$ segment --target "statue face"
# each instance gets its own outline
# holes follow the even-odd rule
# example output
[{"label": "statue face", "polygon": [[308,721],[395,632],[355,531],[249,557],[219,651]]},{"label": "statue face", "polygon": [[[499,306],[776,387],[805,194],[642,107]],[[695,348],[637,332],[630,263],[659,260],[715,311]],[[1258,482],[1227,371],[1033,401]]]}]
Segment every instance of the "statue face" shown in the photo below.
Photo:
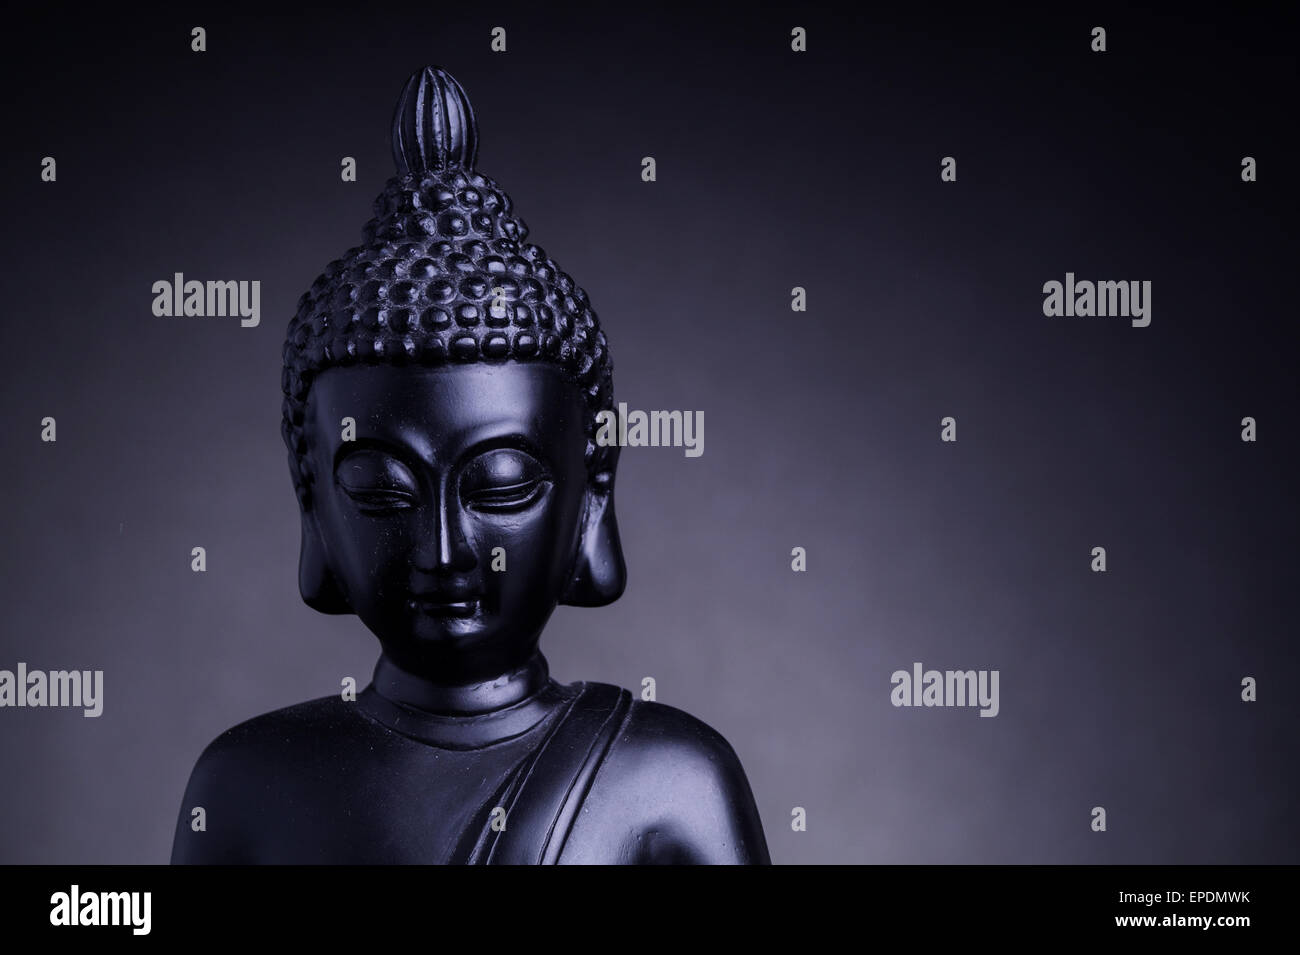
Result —
[{"label": "statue face", "polygon": [[[402,668],[446,683],[485,679],[525,662],[535,649],[540,632],[566,588],[579,546],[587,485],[582,394],[560,369],[543,363],[508,363],[434,367],[357,366],[326,369],[312,383],[307,406],[308,453],[315,476],[307,529],[318,534],[325,561],[353,611],[378,636],[387,655]],[[345,440],[345,417],[355,419],[355,440]]]}]

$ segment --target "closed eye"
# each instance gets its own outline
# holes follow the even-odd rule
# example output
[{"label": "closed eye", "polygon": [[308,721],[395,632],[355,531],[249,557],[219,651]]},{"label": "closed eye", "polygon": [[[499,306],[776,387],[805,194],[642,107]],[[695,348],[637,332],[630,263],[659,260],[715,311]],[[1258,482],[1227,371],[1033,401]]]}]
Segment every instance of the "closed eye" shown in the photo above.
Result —
[{"label": "closed eye", "polygon": [[537,480],[517,484],[479,489],[466,495],[466,504],[477,510],[493,512],[507,512],[525,509],[533,504],[543,496],[550,487],[550,482],[545,480]]},{"label": "closed eye", "polygon": [[357,488],[344,485],[343,488],[345,492],[364,513],[377,513],[410,508],[418,503],[414,496],[400,490],[385,488]]}]

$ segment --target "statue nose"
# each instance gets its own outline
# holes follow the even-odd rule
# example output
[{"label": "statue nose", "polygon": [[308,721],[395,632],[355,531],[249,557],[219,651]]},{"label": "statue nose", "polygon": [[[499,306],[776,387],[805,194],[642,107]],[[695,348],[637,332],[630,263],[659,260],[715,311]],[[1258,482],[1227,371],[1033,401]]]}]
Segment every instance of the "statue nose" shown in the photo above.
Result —
[{"label": "statue nose", "polygon": [[463,515],[455,495],[446,488],[442,488],[434,505],[429,508],[421,529],[421,539],[415,555],[416,569],[431,573],[445,573],[464,572],[473,568],[476,562],[462,526]]}]

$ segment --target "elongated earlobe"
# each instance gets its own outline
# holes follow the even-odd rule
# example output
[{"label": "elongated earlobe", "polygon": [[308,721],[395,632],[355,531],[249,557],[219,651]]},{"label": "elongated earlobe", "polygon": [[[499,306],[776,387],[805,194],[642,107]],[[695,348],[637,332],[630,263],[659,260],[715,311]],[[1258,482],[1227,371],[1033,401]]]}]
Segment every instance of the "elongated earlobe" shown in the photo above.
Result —
[{"label": "elongated earlobe", "polygon": [[306,604],[319,612],[330,614],[348,614],[353,612],[328,565],[323,544],[320,539],[315,520],[310,513],[303,513],[302,518],[302,541],[300,555],[299,582],[301,596]]},{"label": "elongated earlobe", "polygon": [[626,586],[626,569],[617,527],[613,498],[613,465],[605,480],[589,485],[585,522],[573,573],[561,603],[574,606],[603,606],[611,603],[621,596]]}]

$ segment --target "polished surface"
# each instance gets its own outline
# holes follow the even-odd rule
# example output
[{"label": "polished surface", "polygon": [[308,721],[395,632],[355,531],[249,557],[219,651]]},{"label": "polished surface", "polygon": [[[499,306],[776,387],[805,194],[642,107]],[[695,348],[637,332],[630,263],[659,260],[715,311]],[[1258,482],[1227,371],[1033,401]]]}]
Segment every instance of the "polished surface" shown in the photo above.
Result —
[{"label": "polished surface", "polygon": [[593,442],[595,415],[613,402],[609,350],[584,292],[536,246],[521,244],[526,231],[495,184],[459,164],[473,161],[477,136],[465,91],[442,71],[424,70],[406,84],[392,128],[399,173],[377,202],[365,245],[332,264],[301,300],[285,346],[284,430],[303,521],[298,583],[305,603],[326,614],[354,614],[378,639],[382,652],[369,687],[265,714],[223,733],[205,750],[192,774],[177,825],[172,861],[187,863],[767,863],[767,848],[749,784],[732,747],[710,727],[680,711],[602,683],[559,684],[551,679],[538,641],[557,604],[602,607],[622,595],[627,577],[613,504],[618,449]]}]

